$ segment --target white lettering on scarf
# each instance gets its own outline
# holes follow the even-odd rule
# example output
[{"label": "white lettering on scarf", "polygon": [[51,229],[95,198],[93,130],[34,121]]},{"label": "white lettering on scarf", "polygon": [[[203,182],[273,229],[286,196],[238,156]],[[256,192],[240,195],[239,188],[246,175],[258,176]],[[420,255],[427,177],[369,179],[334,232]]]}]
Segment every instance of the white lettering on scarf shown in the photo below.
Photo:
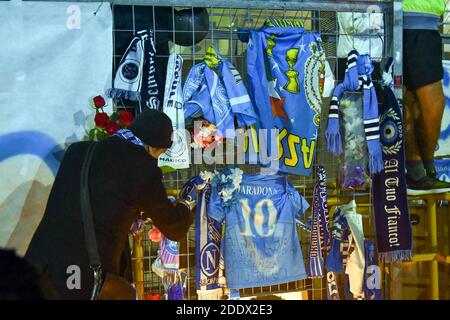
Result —
[{"label": "white lettering on scarf", "polygon": [[[396,205],[385,205],[384,208],[387,218],[388,233],[389,243],[390,247],[396,247],[400,246],[398,235],[398,220],[401,216],[401,212]],[[386,187],[386,200],[389,202],[396,202],[397,198],[397,189],[399,185],[399,177],[391,177],[386,179],[384,183]],[[398,160],[394,159],[385,162],[385,173],[398,173],[399,164]]]},{"label": "white lettering on scarf", "polygon": [[176,94],[178,86],[180,81],[181,69],[181,57],[177,55],[175,65],[174,78],[171,85],[168,100],[169,98],[167,105],[168,108],[173,107],[180,109],[182,108],[182,104],[174,99],[173,98]]},{"label": "white lettering on scarf", "polygon": [[151,29],[149,32],[150,35],[149,40],[150,49],[148,51],[149,66],[149,70],[147,80],[147,86],[148,90],[147,91],[150,97],[146,104],[150,108],[156,109],[159,108],[160,102],[156,96],[159,94],[158,85],[155,77],[156,73],[155,61],[156,55],[156,48],[155,48],[153,32]]}]

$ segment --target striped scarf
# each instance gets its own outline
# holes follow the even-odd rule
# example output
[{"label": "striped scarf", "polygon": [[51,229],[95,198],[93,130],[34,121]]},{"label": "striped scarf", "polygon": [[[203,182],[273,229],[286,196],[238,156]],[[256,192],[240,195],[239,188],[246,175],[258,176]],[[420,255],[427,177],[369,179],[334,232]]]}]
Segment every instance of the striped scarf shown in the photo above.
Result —
[{"label": "striped scarf", "polygon": [[346,242],[344,240],[345,232],[348,228],[348,224],[343,212],[340,207],[337,207],[334,213],[333,220],[333,225],[331,229],[331,233],[332,237],[331,242],[331,248],[326,260],[326,265],[327,271],[331,272],[342,273],[345,268],[343,264],[341,252],[342,250],[342,242]]},{"label": "striped scarf", "polygon": [[328,211],[327,204],[326,181],[326,174],[325,169],[321,166],[319,166],[316,171],[316,184],[314,190],[312,214],[312,225],[311,232],[310,251],[309,262],[307,266],[308,276],[311,278],[319,278],[323,277],[323,265],[324,267],[323,255],[329,250],[330,238],[328,228]]},{"label": "striped scarf", "polygon": [[196,285],[198,300],[219,300],[222,295],[223,291],[219,283],[220,271],[220,251],[222,235],[222,224],[208,216],[208,208],[211,191],[211,179],[214,174],[207,172],[202,172],[200,175],[192,178],[183,186],[180,193],[180,197],[187,200],[197,200],[195,225],[196,253],[195,251],[196,271]]},{"label": "striped scarf", "polygon": [[370,75],[373,68],[369,56],[365,55],[360,55],[356,50],[352,50],[348,55],[347,60],[347,68],[345,74],[344,81],[335,88],[330,104],[330,108],[326,133],[327,143],[329,151],[336,155],[342,154],[342,144],[339,126],[339,102],[341,99],[344,91],[355,91],[363,89],[364,125],[367,145],[370,156],[370,171],[372,175],[383,170],[383,162],[380,141],[379,126],[378,101],[375,90]]}]

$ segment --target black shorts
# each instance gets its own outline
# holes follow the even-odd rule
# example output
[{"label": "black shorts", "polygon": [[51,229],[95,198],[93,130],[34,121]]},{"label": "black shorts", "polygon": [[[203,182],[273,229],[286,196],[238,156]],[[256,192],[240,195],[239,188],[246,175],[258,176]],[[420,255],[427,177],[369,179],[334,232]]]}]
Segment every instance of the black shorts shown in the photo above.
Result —
[{"label": "black shorts", "polygon": [[414,90],[423,86],[437,82],[443,78],[442,53],[442,40],[438,31],[432,30],[403,30],[403,73],[405,86],[410,90]]}]

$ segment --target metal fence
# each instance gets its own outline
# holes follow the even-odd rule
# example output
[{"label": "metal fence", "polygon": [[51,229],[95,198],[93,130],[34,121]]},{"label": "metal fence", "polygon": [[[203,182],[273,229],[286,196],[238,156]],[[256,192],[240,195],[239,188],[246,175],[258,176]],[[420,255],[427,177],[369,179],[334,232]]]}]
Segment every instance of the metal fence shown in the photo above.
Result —
[{"label": "metal fence", "polygon": [[[346,61],[337,56],[337,44],[341,36],[381,36],[384,40],[383,56],[380,63],[388,56],[400,51],[400,57],[396,56],[396,61],[400,60],[400,67],[396,67],[396,74],[401,76],[401,46],[395,45],[401,36],[398,31],[398,19],[393,1],[234,1],[122,1],[115,1],[112,6],[114,17],[114,71],[135,31],[151,27],[155,32],[157,43],[169,40],[169,52],[156,52],[159,59],[166,59],[170,51],[181,54],[184,60],[183,79],[194,64],[201,62],[208,46],[213,43],[217,45],[222,56],[230,60],[246,80],[245,44],[237,38],[238,27],[260,28],[267,17],[280,18],[300,21],[306,30],[321,33],[326,56],[337,81],[342,80]],[[328,153],[323,139],[327,116],[329,99],[324,99],[315,160],[315,165],[324,165],[328,173],[329,196],[343,200],[357,197],[365,203],[360,209],[363,214],[366,237],[373,240],[374,230],[371,193],[370,189],[361,190],[358,194],[346,192],[339,188],[339,160]],[[134,241],[134,253],[135,277],[141,296],[150,293],[163,294],[164,289],[160,278],[151,270],[159,245],[150,241],[147,234],[150,226],[147,226],[142,238]],[[193,38],[202,32],[194,28],[190,30],[176,30],[174,12],[185,9],[193,15],[197,7],[206,7],[209,15],[209,27],[205,39],[198,43],[187,46],[174,45],[178,36]],[[339,27],[338,12],[365,13],[382,13],[384,18],[384,34],[376,35],[369,33],[360,34],[353,32],[344,33]],[[308,279],[276,286],[252,288],[241,290],[241,296],[265,295],[282,292],[297,291],[308,291],[308,299],[326,299],[325,281]],[[188,276],[187,299],[196,299],[195,280],[195,234],[192,227],[185,240],[180,243],[180,267],[185,268]],[[191,168],[165,174],[164,181],[166,188],[175,192],[191,177],[206,169],[216,169],[223,166],[192,165]],[[308,201],[312,202],[313,177],[290,176],[291,182]],[[304,230],[299,230],[303,254],[306,260],[309,250],[309,235]],[[116,108],[138,108],[135,104],[129,102],[117,101]],[[259,168],[251,166],[244,166],[245,173],[257,173]],[[309,209],[304,218],[305,222],[311,213]],[[401,98],[401,90],[397,90],[398,97]],[[160,13],[165,12],[164,18]]]}]

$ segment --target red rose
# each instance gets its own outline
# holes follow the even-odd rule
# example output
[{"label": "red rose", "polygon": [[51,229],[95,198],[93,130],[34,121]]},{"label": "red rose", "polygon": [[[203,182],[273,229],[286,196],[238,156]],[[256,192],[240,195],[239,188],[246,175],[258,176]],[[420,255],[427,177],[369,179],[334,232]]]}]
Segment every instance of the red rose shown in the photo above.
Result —
[{"label": "red rose", "polygon": [[106,106],[106,102],[104,98],[100,95],[95,97],[94,96],[93,101],[95,108],[104,108],[102,107]]},{"label": "red rose", "polygon": [[105,128],[109,120],[109,115],[108,117],[107,113],[97,113],[94,120],[97,127],[104,128]]},{"label": "red rose", "polygon": [[125,126],[129,126],[133,121],[133,116],[131,112],[127,111],[121,111],[119,115],[119,121]]},{"label": "red rose", "polygon": [[106,131],[107,131],[109,135],[113,135],[120,127],[116,122],[113,122],[111,121],[106,124]]}]

